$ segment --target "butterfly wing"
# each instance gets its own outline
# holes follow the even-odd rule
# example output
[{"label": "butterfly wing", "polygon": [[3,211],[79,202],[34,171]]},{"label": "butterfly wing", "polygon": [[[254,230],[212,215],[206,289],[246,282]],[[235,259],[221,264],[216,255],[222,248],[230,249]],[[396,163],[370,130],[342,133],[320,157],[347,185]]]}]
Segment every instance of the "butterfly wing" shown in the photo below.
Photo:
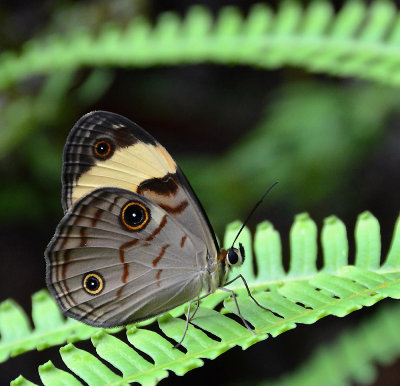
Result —
[{"label": "butterfly wing", "polygon": [[[201,292],[204,278],[207,273],[207,245],[185,227],[163,208],[146,198],[135,193],[117,188],[101,188],[90,193],[76,203],[66,214],[58,226],[56,232],[45,253],[47,265],[47,282],[49,287],[65,314],[95,326],[108,327],[127,324],[149,318],[169,310],[195,297]],[[131,221],[133,215],[138,216],[141,223]]]},{"label": "butterfly wing", "polygon": [[134,192],[151,200],[200,238],[207,244],[210,259],[215,259],[219,250],[218,245],[206,214],[187,180],[165,148],[143,129],[126,118],[113,113],[102,111],[95,111],[84,116],[75,124],[68,137],[64,152],[64,158],[62,182],[63,186],[62,200],[64,211],[68,211],[76,201],[96,189],[104,187],[116,187]]}]

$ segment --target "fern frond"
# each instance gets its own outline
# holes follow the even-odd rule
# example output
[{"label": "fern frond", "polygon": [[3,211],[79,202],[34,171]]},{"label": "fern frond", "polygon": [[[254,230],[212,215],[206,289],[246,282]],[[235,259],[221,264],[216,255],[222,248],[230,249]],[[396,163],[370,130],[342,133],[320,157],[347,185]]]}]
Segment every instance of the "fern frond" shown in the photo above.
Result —
[{"label": "fern frond", "polygon": [[69,36],[54,35],[42,40],[36,38],[27,43],[19,54],[7,51],[0,56],[0,88],[6,87],[17,81],[36,74],[44,74],[65,69],[70,70],[85,66],[147,67],[157,65],[174,65],[207,62],[226,64],[242,64],[271,69],[286,66],[295,66],[314,72],[326,73],[336,76],[351,76],[396,85],[400,84],[400,52],[398,46],[400,39],[400,27],[398,12],[394,4],[388,1],[377,1],[368,6],[360,0],[348,0],[336,15],[328,1],[314,1],[304,10],[297,1],[281,2],[278,11],[273,13],[266,4],[256,4],[245,20],[236,7],[223,7],[214,22],[208,9],[197,6],[190,9],[182,21],[175,13],[168,12],[161,15],[153,27],[146,19],[138,17],[126,28],[110,25],[105,26],[98,37],[85,30],[75,31]]},{"label": "fern frond", "polygon": [[398,358],[400,351],[400,342],[398,328],[400,321],[400,306],[395,304],[385,307],[355,328],[347,330],[338,337],[333,344],[319,348],[307,362],[291,374],[273,382],[267,382],[269,386],[302,385],[324,385],[329,386],[359,384],[371,384],[375,381],[377,374],[376,363],[383,365],[388,365]]},{"label": "fern frond", "polygon": [[[268,221],[257,226],[254,243],[258,270],[256,276],[251,256],[251,234],[246,228],[239,239],[244,245],[248,254],[241,271],[258,301],[271,311],[266,311],[256,306],[247,295],[243,284],[238,281],[230,287],[235,289],[242,315],[253,325],[257,334],[253,334],[229,316],[237,311],[228,293],[218,291],[205,299],[191,323],[183,344],[187,352],[172,349],[170,339],[180,341],[186,322],[177,316],[183,315],[184,305],[157,319],[164,336],[135,325],[127,329],[127,338],[132,347],[102,330],[90,329],[92,341],[99,356],[121,372],[122,376],[114,372],[96,357],[70,344],[60,349],[61,356],[69,368],[87,383],[92,384],[101,377],[111,384],[123,384],[134,381],[144,384],[152,384],[168,375],[167,370],[171,370],[180,375],[203,364],[203,358],[213,359],[234,346],[239,346],[245,349],[270,335],[274,337],[288,330],[295,328],[297,323],[311,324],[327,315],[344,316],[365,306],[371,306],[385,297],[400,298],[400,266],[399,262],[400,220],[396,224],[392,245],[385,263],[380,265],[380,246],[379,223],[368,211],[359,216],[355,229],[356,249],[355,265],[348,265],[348,247],[345,226],[334,215],[325,220],[321,238],[324,262],[322,270],[316,271],[317,247],[317,230],[315,224],[306,213],[297,216],[290,232],[291,256],[289,272],[285,273],[283,269],[279,234]],[[18,354],[20,336],[7,331],[8,324],[1,323],[8,349]],[[224,244],[230,246],[241,223],[232,223],[226,232]],[[38,369],[43,381],[45,377],[60,372],[50,363]],[[218,312],[212,308],[224,300],[222,311]],[[140,352],[146,353],[154,362],[141,357]],[[56,316],[56,328],[64,323]],[[21,323],[26,334],[26,321]],[[62,339],[72,340],[65,334]],[[46,333],[52,332],[49,325]],[[77,340],[77,333],[72,336]],[[11,315],[8,320],[14,320]]]},{"label": "fern frond", "polygon": [[77,341],[87,339],[97,330],[72,319],[65,320],[54,300],[46,290],[41,290],[32,296],[32,317],[34,329],[31,328],[29,318],[19,305],[12,300],[6,300],[0,304],[0,332],[1,336],[0,345],[0,362],[4,362],[11,356],[16,356],[33,349],[43,350],[43,349],[65,343],[67,339],[73,341]]}]

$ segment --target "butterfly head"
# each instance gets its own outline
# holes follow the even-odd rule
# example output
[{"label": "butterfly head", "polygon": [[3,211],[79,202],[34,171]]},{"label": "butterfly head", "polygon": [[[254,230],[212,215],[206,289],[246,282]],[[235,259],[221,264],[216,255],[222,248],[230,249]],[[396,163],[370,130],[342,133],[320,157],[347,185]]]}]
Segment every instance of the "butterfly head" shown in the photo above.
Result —
[{"label": "butterfly head", "polygon": [[230,267],[239,266],[244,262],[245,256],[245,251],[243,246],[240,242],[239,244],[239,248],[236,248],[232,247],[227,251],[226,258],[226,265]]}]

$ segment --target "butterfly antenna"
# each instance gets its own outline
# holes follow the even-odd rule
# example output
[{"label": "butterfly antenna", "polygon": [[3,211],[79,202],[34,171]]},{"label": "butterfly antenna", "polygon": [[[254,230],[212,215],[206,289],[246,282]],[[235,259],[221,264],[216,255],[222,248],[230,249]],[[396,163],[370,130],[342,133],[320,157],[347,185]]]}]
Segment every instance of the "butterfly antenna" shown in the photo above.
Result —
[{"label": "butterfly antenna", "polygon": [[257,208],[263,201],[265,197],[272,189],[274,187],[280,182],[276,181],[265,191],[259,200],[254,206],[250,212],[246,219],[242,225],[235,238],[232,244],[232,248],[231,246],[232,249],[234,245],[240,234],[246,225],[253,214]]}]

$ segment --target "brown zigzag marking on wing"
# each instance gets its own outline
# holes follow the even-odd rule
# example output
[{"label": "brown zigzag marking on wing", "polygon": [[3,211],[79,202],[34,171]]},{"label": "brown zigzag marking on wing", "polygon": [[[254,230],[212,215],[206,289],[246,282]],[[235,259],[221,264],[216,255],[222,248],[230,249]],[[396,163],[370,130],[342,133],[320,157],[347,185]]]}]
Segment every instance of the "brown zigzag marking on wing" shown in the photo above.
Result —
[{"label": "brown zigzag marking on wing", "polygon": [[152,263],[155,268],[157,265],[160,261],[164,255],[166,250],[166,249],[171,245],[167,244],[163,246],[160,253],[157,258],[154,259]]}]

